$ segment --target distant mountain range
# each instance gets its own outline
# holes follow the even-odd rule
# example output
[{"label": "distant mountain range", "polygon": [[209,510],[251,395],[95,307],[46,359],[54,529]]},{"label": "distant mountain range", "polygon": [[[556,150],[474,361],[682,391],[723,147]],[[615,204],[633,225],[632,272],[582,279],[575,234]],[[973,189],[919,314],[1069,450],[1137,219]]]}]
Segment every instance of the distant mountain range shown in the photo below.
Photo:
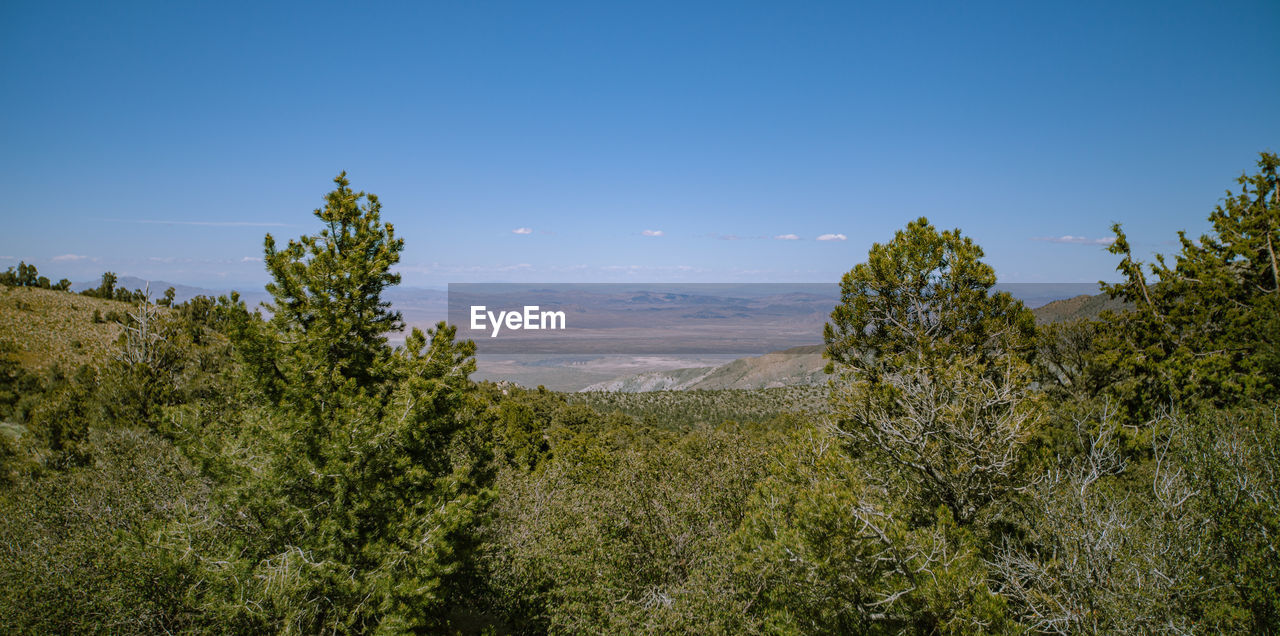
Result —
[{"label": "distant mountain range", "polygon": [[[823,371],[826,362],[822,355],[823,345],[812,345],[792,348],[760,356],[741,358],[720,366],[685,368],[636,374],[590,385],[580,391],[642,392],[674,390],[761,389],[789,386],[823,385],[828,377]],[[1056,300],[1032,309],[1038,324],[1047,324],[1086,318],[1097,318],[1104,310],[1121,311],[1131,306],[1121,300],[1109,298],[1106,294],[1090,295],[1085,294],[1066,299]]]}]

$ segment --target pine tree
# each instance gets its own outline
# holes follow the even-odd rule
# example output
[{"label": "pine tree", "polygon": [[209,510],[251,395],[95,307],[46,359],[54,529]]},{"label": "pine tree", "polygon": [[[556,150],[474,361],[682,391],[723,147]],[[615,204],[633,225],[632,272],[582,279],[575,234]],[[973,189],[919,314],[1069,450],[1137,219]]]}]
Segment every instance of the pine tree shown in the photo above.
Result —
[{"label": "pine tree", "polygon": [[399,283],[400,275],[391,272],[403,247],[403,240],[395,238],[393,226],[380,220],[381,206],[376,195],[352,191],[345,172],[334,179],[337,188],[326,196],[326,206],[313,212],[324,225],[320,233],[291,240],[281,249],[269,233],[265,240],[265,264],[273,279],[266,289],[273,296],[271,328],[277,342],[282,343],[276,373],[296,390],[287,397],[322,408],[323,397],[347,386],[370,391],[389,378],[387,365],[390,352],[385,333],[404,330],[402,319],[381,296],[384,290]]},{"label": "pine tree", "polygon": [[833,399],[838,415],[837,432],[853,441],[853,452],[873,454],[873,464],[884,467],[889,478],[928,511],[943,504],[961,524],[972,522],[983,507],[1013,486],[1010,476],[1016,463],[1016,449],[1024,442],[1031,417],[1026,396],[1030,382],[1028,359],[1035,338],[1032,313],[1005,292],[991,293],[996,280],[993,269],[981,261],[982,249],[957,230],[939,232],[922,217],[896,233],[892,242],[873,245],[867,260],[846,274],[841,281],[842,299],[824,330],[829,372],[835,372]]},{"label": "pine tree", "polygon": [[262,324],[241,311],[229,330],[249,373],[270,376],[259,383],[271,404],[253,416],[252,458],[232,458],[242,472],[222,493],[237,519],[227,524],[244,530],[234,541],[238,552],[205,559],[233,564],[202,572],[221,593],[220,621],[249,625],[248,630],[311,633],[382,631],[411,633],[440,628],[455,594],[452,584],[467,564],[471,528],[484,512],[490,495],[479,485],[473,456],[458,452],[458,435],[474,422],[474,343],[454,341],[456,330],[442,323],[425,333],[413,328],[402,348],[391,349],[384,334],[404,328],[400,317],[382,298],[383,291],[400,280],[391,270],[404,244],[381,219],[377,197],[351,190],[344,172],[316,215],[325,225],[319,233],[292,240],[281,250],[268,234],[265,249],[274,301],[270,323]]}]

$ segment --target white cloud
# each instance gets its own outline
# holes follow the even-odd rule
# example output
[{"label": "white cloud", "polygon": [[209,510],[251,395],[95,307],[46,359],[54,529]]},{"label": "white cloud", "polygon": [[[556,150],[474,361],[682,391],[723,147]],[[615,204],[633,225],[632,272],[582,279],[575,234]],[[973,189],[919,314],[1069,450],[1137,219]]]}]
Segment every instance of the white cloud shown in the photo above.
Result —
[{"label": "white cloud", "polygon": [[520,235],[524,235],[533,234],[533,229],[526,227],[521,227],[513,230],[512,229],[512,233]]},{"label": "white cloud", "polygon": [[1109,245],[1115,241],[1114,237],[1095,238],[1091,239],[1083,236],[1064,235],[1057,237],[1033,237],[1032,240],[1057,243],[1079,244],[1100,245]]},{"label": "white cloud", "polygon": [[16,257],[12,256],[0,256],[0,260],[16,260]]},{"label": "white cloud", "polygon": [[57,262],[80,261],[88,258],[87,256],[75,254],[64,254],[53,257],[51,260]]},{"label": "white cloud", "polygon": [[843,234],[839,233],[832,234],[831,232],[827,234],[823,234],[817,237],[817,241],[843,241],[847,240],[847,236]]},{"label": "white cloud", "polygon": [[239,260],[242,263],[252,263],[261,262],[261,258],[249,256],[246,256]]},{"label": "white cloud", "polygon": [[791,241],[800,239],[799,235],[793,234],[782,234],[774,237],[777,240],[787,240]]},{"label": "white cloud", "polygon": [[664,235],[664,232],[660,230],[653,230],[647,229],[642,231],[642,236],[653,237],[660,237]]}]

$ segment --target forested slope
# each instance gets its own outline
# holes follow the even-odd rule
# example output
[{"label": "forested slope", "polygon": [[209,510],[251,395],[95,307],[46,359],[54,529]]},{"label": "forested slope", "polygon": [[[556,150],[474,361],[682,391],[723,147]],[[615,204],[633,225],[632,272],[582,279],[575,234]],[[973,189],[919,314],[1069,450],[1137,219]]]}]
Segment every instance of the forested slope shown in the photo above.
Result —
[{"label": "forested slope", "polygon": [[[1120,226],[1111,247],[1123,281],[1106,290],[1124,305],[1093,318],[1044,323],[996,285],[981,248],[959,230],[940,230],[921,217],[873,248],[844,277],[821,347],[832,379],[829,387],[572,395],[471,381],[475,348],[444,324],[388,342],[404,323],[384,300],[403,246],[374,196],[352,190],[343,174],[315,214],[318,232],[263,245],[273,309],[268,319],[234,296],[158,306],[126,292],[106,355],[56,355],[34,362],[10,350],[0,356],[0,595],[0,630],[9,633],[1113,633],[1273,633],[1280,624],[1280,421],[1280,265],[1280,196],[1275,155],[1266,154],[1209,218],[1213,231],[1153,265],[1137,261]],[[111,337],[69,294],[70,312],[46,323],[51,343],[81,330]],[[34,348],[6,322],[4,338]],[[41,298],[10,289],[4,298]]]}]

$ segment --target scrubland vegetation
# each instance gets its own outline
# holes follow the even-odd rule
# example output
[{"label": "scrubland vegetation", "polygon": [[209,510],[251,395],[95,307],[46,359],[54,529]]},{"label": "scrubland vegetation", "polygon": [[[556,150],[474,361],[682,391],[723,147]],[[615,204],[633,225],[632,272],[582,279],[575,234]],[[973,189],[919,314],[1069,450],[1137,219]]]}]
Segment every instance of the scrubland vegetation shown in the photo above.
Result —
[{"label": "scrubland vegetation", "polygon": [[621,412],[655,428],[669,430],[684,430],[699,426],[712,426],[733,422],[766,422],[785,415],[810,415],[830,411],[829,390],[826,386],[798,385],[765,389],[688,390],[643,392],[615,392],[593,391],[569,394],[565,397],[571,402],[585,404],[602,413]]},{"label": "scrubland vegetation", "polygon": [[[443,323],[393,349],[384,335],[404,328],[383,297],[402,246],[374,196],[352,191],[342,175],[317,214],[322,230],[281,245],[268,235],[265,250],[274,302],[268,319],[233,296],[159,307],[132,296],[92,308],[64,291],[8,289],[1,298],[5,314],[0,389],[0,630],[8,633],[401,633],[921,633],[1274,632],[1280,624],[1280,268],[1280,197],[1276,155],[1267,154],[1210,216],[1214,231],[1151,265],[1137,262],[1120,227],[1113,247],[1124,281],[1105,287],[1120,310],[1039,327],[1019,301],[991,290],[996,278],[976,243],[915,220],[848,272],[825,335],[831,387],[573,396],[469,380],[475,348]],[[102,354],[33,359],[35,338],[115,341]],[[43,324],[8,318],[22,303],[50,317]],[[84,314],[119,312],[111,330]]]},{"label": "scrubland vegetation", "polygon": [[130,308],[127,304],[70,294],[19,287],[0,287],[0,345],[9,359],[30,370],[44,372],[59,366],[65,369],[74,369],[86,364],[90,365],[109,356],[122,329],[120,322],[105,319],[106,314],[121,319]]}]

